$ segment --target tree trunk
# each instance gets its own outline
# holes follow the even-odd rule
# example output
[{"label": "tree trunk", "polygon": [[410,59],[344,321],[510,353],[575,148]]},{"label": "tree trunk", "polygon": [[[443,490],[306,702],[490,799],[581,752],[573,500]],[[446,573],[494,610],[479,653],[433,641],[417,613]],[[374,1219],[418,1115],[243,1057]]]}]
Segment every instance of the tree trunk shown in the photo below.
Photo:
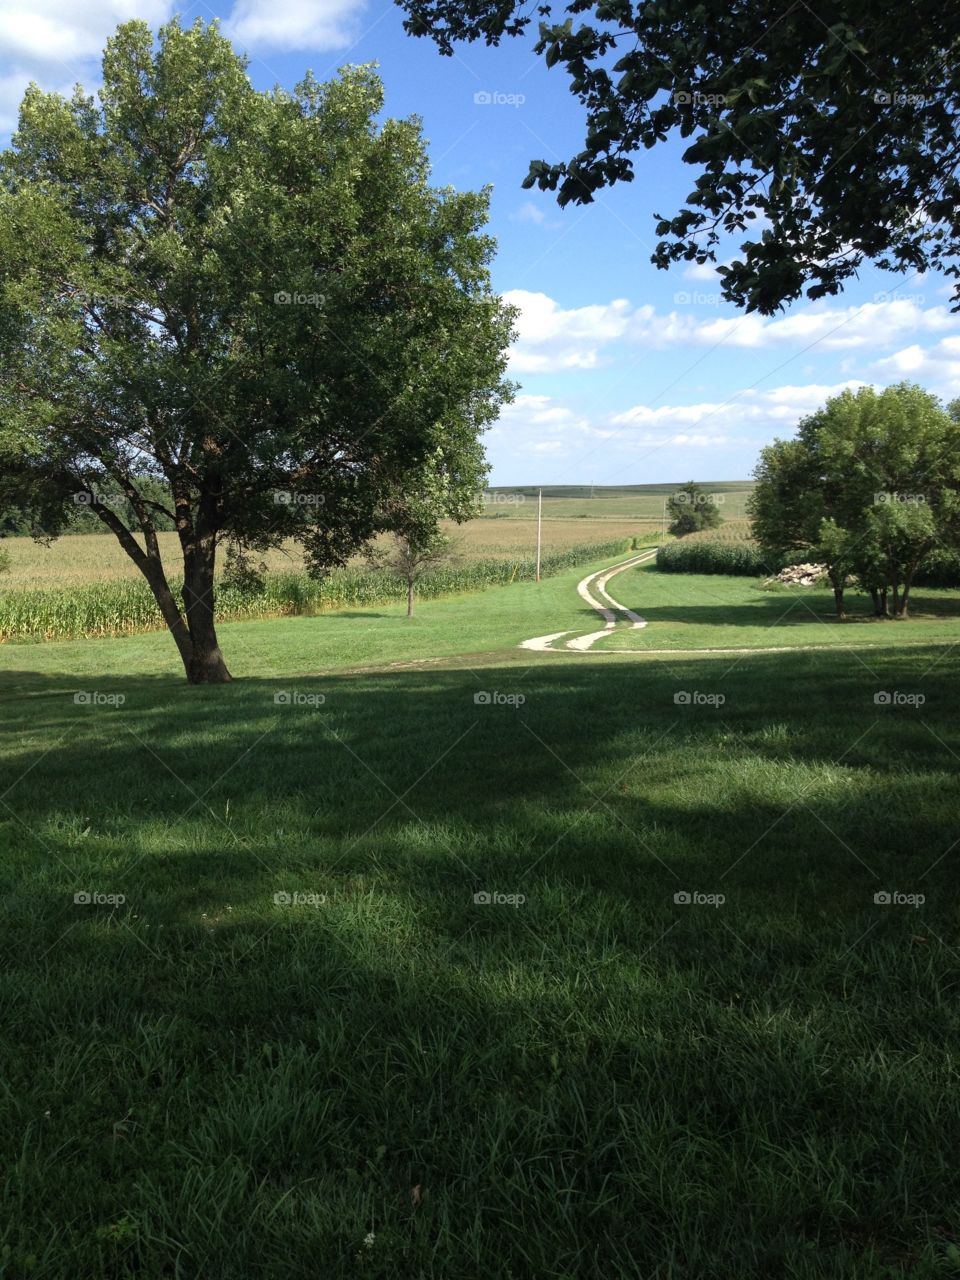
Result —
[{"label": "tree trunk", "polygon": [[905,618],[908,616],[908,602],[913,579],[917,567],[914,563],[906,573],[903,581],[900,605],[900,617]]},{"label": "tree trunk", "polygon": [[[125,524],[106,505],[96,504],[94,510],[103,523],[114,533],[123,549],[146,579],[166,624],[176,643],[189,682],[195,684],[222,683],[232,680],[218,645],[214,622],[214,575],[216,548],[216,534],[208,532],[195,536],[187,502],[177,502],[178,530],[184,559],[184,584],[183,595],[186,619],[169,585],[163,566],[155,528],[140,503],[138,511],[147,551],[141,547]],[[136,508],[136,490],[127,493]],[[204,527],[208,530],[215,527],[209,520]]]},{"label": "tree trunk", "polygon": [[173,593],[169,586],[160,563],[151,562],[145,572],[146,578],[166,624],[177,645],[180,656],[187,671],[192,657],[193,647],[190,633]]},{"label": "tree trunk", "polygon": [[875,617],[888,617],[887,602],[887,594],[886,589],[870,588],[870,594],[873,601]]},{"label": "tree trunk", "polygon": [[412,580],[408,580],[407,589],[407,617],[411,617],[413,615],[414,607],[414,583]]},{"label": "tree trunk", "polygon": [[843,602],[844,598],[844,581],[845,575],[842,574],[838,575],[828,569],[828,576],[832,584],[837,620],[845,620],[845,615]]},{"label": "tree trunk", "polygon": [[232,678],[227,668],[218,644],[215,625],[214,571],[215,563],[215,538],[209,536],[197,539],[195,544],[185,551],[184,560],[185,569],[183,594],[187,625],[190,639],[190,650],[184,661],[188,682],[192,684],[217,684],[229,682]]}]

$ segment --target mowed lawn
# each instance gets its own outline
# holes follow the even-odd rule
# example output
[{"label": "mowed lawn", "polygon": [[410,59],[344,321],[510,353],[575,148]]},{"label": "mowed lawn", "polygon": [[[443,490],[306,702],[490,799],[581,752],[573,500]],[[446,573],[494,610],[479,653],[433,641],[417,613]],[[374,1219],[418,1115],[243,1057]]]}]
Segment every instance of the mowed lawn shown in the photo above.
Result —
[{"label": "mowed lawn", "polygon": [[[957,653],[917,622],[883,628],[893,639],[862,663],[844,649],[728,658],[537,654],[515,649],[524,636],[590,624],[574,591],[583,571],[424,606],[409,625],[395,608],[223,627],[223,645],[238,682],[223,689],[186,688],[165,636],[0,648],[0,848],[4,896],[0,1274],[12,1277],[504,1277],[858,1277],[955,1276],[960,1258],[958,1060],[960,953]],[[688,690],[722,691],[723,703],[676,702]],[[877,705],[877,689],[904,695]]]},{"label": "mowed lawn", "polygon": [[[955,590],[915,587],[911,593],[909,620],[880,620],[873,617],[870,597],[850,589],[846,594],[847,621],[837,621],[832,593],[828,586],[808,589],[777,584],[767,588],[759,578],[662,573],[650,562],[619,574],[608,586],[614,598],[639,613],[649,623],[646,628],[630,628],[624,623],[594,645],[596,652],[625,648],[639,650],[832,646],[854,650],[944,643],[950,645],[960,638],[960,596]],[[586,608],[582,616],[584,630],[590,630],[598,615]]]}]

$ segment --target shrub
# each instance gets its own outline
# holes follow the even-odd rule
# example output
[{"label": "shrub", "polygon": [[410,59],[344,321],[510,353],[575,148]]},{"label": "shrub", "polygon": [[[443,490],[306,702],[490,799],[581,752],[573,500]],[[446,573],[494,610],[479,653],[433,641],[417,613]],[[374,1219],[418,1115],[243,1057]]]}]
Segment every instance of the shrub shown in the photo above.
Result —
[{"label": "shrub", "polygon": [[960,586],[960,552],[941,550],[932,553],[925,561],[914,577],[914,585],[921,586],[950,588]]}]

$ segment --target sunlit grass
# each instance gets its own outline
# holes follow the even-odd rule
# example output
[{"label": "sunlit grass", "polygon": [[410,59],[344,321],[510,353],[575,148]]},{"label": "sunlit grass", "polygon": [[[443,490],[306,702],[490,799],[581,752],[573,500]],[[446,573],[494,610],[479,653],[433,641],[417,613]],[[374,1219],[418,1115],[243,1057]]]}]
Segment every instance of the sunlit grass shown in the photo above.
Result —
[{"label": "sunlit grass", "polygon": [[[5,909],[2,961],[0,1272],[11,1276],[200,1277],[564,1278],[930,1280],[955,1274],[960,1202],[956,1092],[960,918],[956,894],[957,660],[948,643],[870,651],[870,671],[846,651],[693,658],[532,654],[514,647],[525,635],[595,624],[574,591],[587,566],[552,579],[426,603],[409,623],[398,606],[223,627],[223,643],[238,682],[226,688],[187,688],[163,634],[0,649],[0,873]],[[735,594],[706,605],[689,579],[685,607],[708,641],[722,612],[752,607]],[[876,689],[922,692],[925,703],[877,705]],[[676,703],[677,690],[721,691],[723,704]],[[653,584],[636,574],[637,608]],[[878,892],[924,901],[877,903]]]}]

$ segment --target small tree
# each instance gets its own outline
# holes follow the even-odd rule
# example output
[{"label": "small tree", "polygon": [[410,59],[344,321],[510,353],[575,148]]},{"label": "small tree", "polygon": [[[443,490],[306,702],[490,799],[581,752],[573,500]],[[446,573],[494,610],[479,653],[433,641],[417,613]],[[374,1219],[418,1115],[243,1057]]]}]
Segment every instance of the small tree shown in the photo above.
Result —
[{"label": "small tree", "polygon": [[427,570],[445,561],[451,554],[452,540],[438,529],[421,535],[398,533],[390,534],[390,546],[385,549],[373,547],[368,554],[368,561],[377,568],[383,568],[400,578],[405,583],[407,591],[407,617],[413,617],[416,584]]},{"label": "small tree", "polygon": [[479,455],[469,436],[465,434],[445,454],[437,453],[423,468],[415,483],[401,495],[393,497],[381,514],[380,527],[392,536],[387,548],[375,546],[368,551],[367,560],[375,567],[384,568],[400,577],[407,586],[407,617],[413,616],[416,583],[425,571],[449,558],[453,542],[440,528],[441,519],[449,519],[459,524],[478,514],[480,509],[482,484],[488,472],[488,465]]},{"label": "small tree", "polygon": [[692,480],[676,490],[667,501],[667,510],[671,517],[669,531],[676,536],[682,536],[689,533],[716,527],[721,523],[721,518],[717,505],[715,495],[706,493]]}]

